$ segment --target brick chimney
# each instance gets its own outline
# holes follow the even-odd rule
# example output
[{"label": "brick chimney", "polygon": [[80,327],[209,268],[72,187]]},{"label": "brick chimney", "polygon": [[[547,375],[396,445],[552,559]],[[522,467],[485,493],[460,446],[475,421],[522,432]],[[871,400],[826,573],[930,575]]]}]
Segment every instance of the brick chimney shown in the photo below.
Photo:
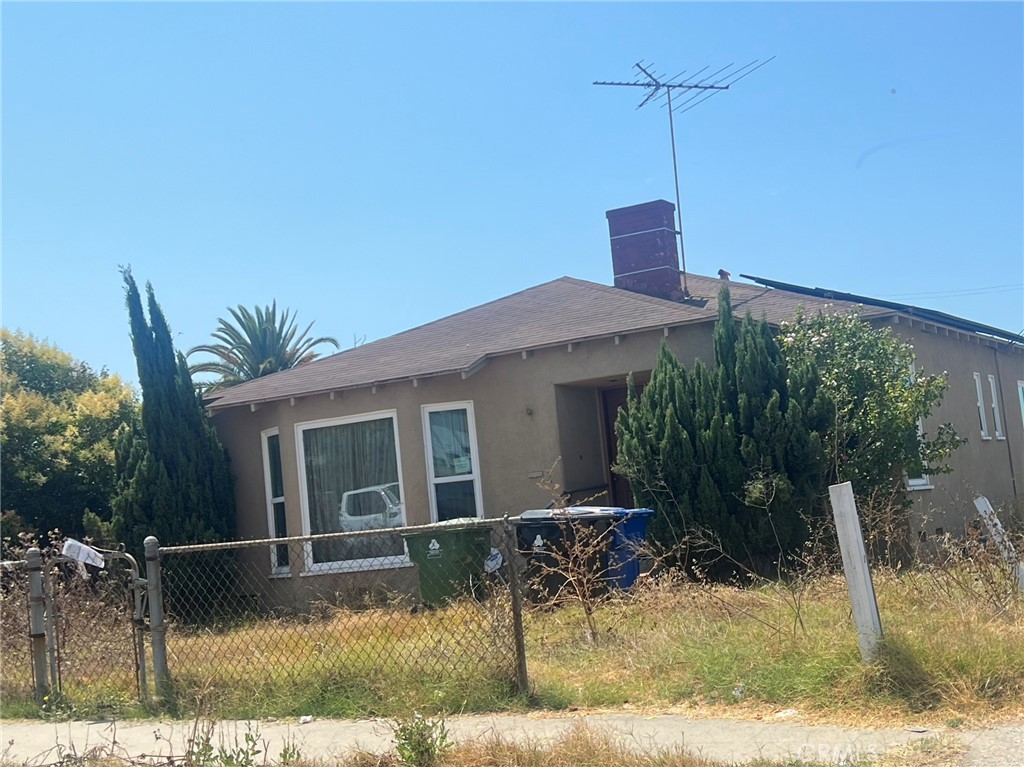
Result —
[{"label": "brick chimney", "polygon": [[610,236],[615,286],[654,297],[673,300],[682,296],[674,217],[675,205],[663,199],[627,207],[606,211]]}]

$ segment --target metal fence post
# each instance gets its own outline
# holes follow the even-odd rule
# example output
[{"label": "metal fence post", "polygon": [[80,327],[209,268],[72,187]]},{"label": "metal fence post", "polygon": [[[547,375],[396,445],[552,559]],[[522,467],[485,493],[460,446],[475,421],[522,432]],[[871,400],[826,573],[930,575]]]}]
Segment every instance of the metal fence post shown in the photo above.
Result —
[{"label": "metal fence post", "polygon": [[159,542],[155,536],[148,536],[144,541],[151,639],[153,658],[154,681],[157,697],[162,701],[168,701],[170,694],[170,676],[167,662],[166,633],[162,596],[161,570]]},{"label": "metal fence post", "polygon": [[527,665],[522,609],[522,601],[517,562],[517,548],[515,544],[515,531],[506,515],[504,521],[505,555],[509,565],[509,579],[515,647],[515,667],[516,689],[519,694],[525,695],[529,693],[530,689]]},{"label": "metal fence post", "polygon": [[29,585],[29,634],[34,675],[35,698],[41,706],[50,692],[45,623],[45,601],[42,572],[42,556],[39,548],[33,547],[27,550],[26,557]]}]

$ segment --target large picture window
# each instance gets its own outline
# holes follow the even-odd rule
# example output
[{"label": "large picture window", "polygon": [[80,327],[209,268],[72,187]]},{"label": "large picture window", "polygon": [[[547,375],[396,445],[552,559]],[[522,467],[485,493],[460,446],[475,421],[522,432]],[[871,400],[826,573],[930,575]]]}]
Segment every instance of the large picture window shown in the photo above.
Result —
[{"label": "large picture window", "polygon": [[462,402],[423,406],[424,432],[432,517],[436,522],[458,518],[483,516],[480,488],[478,458],[472,402]]},{"label": "large picture window", "polygon": [[[305,533],[313,535],[336,532],[352,532],[403,527],[406,523],[400,474],[400,464],[395,413],[387,412],[296,425],[300,457]],[[404,543],[398,534],[346,540],[313,542],[307,553],[307,571],[393,566],[405,562]]]}]

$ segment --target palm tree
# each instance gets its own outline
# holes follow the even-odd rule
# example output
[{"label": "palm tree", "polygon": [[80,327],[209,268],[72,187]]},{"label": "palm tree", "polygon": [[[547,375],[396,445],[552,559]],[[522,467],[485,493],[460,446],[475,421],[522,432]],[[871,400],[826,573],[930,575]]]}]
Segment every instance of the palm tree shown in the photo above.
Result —
[{"label": "palm tree", "polygon": [[329,344],[340,349],[338,341],[331,337],[308,338],[312,322],[298,336],[294,315],[286,308],[278,318],[276,300],[268,307],[256,306],[254,312],[241,305],[235,309],[228,307],[234,322],[219,317],[218,329],[211,336],[220,343],[199,345],[188,350],[187,357],[199,353],[208,353],[217,359],[190,365],[190,372],[194,375],[198,373],[211,373],[221,376],[210,388],[229,386],[297,366],[316,359],[319,355],[313,348],[321,344]]}]

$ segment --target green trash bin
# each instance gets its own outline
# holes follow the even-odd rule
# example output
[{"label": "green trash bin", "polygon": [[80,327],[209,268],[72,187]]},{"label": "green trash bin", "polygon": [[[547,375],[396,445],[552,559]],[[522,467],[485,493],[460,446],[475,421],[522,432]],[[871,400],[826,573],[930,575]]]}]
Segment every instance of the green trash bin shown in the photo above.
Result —
[{"label": "green trash bin", "polygon": [[452,519],[432,526],[428,529],[401,533],[406,542],[410,558],[418,567],[421,598],[425,605],[433,607],[441,606],[471,592],[482,585],[486,559],[491,553],[491,528],[473,524],[476,519]]}]

